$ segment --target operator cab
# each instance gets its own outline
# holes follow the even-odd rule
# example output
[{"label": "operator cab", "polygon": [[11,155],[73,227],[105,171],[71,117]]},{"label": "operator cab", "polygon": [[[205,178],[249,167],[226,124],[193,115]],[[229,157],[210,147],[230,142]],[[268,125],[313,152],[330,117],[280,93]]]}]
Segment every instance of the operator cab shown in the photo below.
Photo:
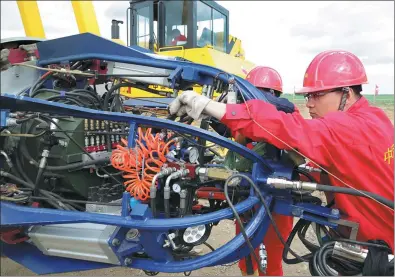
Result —
[{"label": "operator cab", "polygon": [[128,32],[127,45],[132,46],[136,45],[157,52],[162,52],[168,50],[174,50],[198,48],[208,46],[219,51],[227,53],[228,49],[229,25],[228,27],[229,13],[224,7],[213,1],[189,1],[157,0],[131,1],[130,6],[127,11],[127,22]]}]

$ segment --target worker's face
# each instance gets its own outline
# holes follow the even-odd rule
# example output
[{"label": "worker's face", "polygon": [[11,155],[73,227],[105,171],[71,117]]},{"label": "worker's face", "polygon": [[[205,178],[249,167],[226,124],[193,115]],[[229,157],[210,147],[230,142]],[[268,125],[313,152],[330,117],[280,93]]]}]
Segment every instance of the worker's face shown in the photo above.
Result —
[{"label": "worker's face", "polygon": [[334,112],[338,110],[341,101],[342,95],[342,91],[326,91],[314,93],[305,96],[306,102],[306,106],[309,110],[310,115],[313,119],[322,117],[331,112]]}]

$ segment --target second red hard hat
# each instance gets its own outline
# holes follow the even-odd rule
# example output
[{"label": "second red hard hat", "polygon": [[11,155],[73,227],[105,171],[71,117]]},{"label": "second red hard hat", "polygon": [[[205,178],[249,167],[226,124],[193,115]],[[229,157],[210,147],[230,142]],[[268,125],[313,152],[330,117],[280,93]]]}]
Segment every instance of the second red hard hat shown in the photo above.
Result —
[{"label": "second red hard hat", "polygon": [[282,93],[283,91],[283,86],[282,79],[279,73],[274,69],[270,67],[262,66],[257,66],[248,73],[246,77],[246,80],[253,84],[255,87],[262,88],[267,88],[271,89],[276,90]]}]

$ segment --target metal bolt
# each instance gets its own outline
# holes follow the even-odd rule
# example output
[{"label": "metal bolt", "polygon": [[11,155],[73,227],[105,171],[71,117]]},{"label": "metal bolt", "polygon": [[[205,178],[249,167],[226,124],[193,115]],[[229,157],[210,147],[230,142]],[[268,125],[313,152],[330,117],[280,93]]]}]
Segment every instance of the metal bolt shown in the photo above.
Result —
[{"label": "metal bolt", "polygon": [[131,229],[127,232],[126,237],[126,239],[129,240],[135,239],[139,234],[138,230],[136,229]]},{"label": "metal bolt", "polygon": [[125,265],[130,265],[132,263],[132,259],[128,258],[127,259],[126,257],[124,261]]},{"label": "metal bolt", "polygon": [[332,209],[331,212],[332,215],[339,215],[339,210],[337,209]]},{"label": "metal bolt", "polygon": [[119,246],[120,245],[120,241],[119,240],[115,238],[115,239],[112,240],[112,245],[115,246]]}]

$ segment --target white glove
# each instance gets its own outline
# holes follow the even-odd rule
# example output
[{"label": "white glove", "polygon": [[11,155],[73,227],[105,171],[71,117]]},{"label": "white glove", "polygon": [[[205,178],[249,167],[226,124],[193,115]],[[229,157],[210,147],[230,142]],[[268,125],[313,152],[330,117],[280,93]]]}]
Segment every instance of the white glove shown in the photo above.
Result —
[{"label": "white glove", "polygon": [[170,103],[169,107],[169,111],[171,115],[177,114],[178,117],[186,113],[195,120],[201,119],[204,115],[202,114],[205,108],[211,100],[205,96],[203,96],[193,91],[185,91],[183,93]]}]

